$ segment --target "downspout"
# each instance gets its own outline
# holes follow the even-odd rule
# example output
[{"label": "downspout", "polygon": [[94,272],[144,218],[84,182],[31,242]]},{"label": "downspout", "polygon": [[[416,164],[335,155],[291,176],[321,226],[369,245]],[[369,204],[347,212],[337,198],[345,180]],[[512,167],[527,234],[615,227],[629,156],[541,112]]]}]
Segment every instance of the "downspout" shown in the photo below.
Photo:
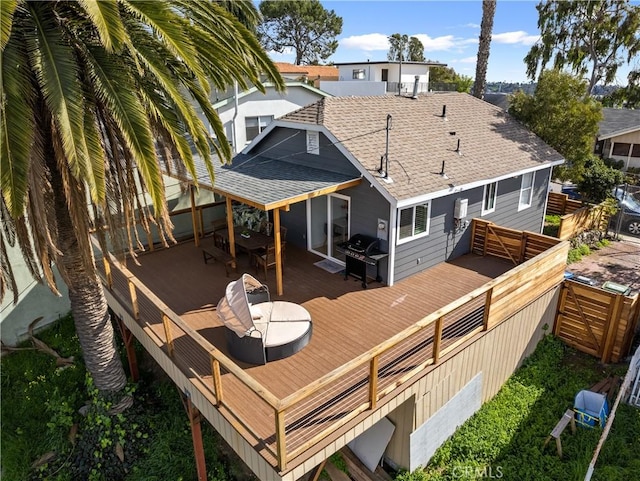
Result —
[{"label": "downspout", "polygon": [[239,107],[238,96],[238,85],[237,81],[234,81],[234,114],[232,120],[232,149],[234,155],[238,152],[237,146],[238,146],[237,134],[236,121],[238,114]]}]

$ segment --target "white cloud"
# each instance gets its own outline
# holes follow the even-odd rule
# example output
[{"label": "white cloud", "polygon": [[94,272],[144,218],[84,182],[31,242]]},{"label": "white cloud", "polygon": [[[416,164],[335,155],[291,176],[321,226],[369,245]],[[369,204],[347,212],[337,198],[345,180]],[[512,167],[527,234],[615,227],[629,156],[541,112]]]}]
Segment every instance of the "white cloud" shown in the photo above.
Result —
[{"label": "white cloud", "polygon": [[285,60],[294,55],[295,53],[294,49],[290,47],[285,47],[282,52],[277,52],[273,50],[268,51],[267,53],[270,57],[276,61],[281,60]]},{"label": "white cloud", "polygon": [[[462,51],[469,45],[477,44],[477,38],[463,38],[452,35],[447,35],[436,37],[431,37],[426,34],[413,34],[412,36],[416,37],[422,42],[425,52],[454,51]],[[380,33],[372,33],[368,34],[347,37],[339,40],[340,47],[351,49],[367,51],[387,51],[389,48],[388,36]]]},{"label": "white cloud", "polygon": [[420,40],[424,46],[425,52],[446,51],[455,51],[453,50],[462,51],[469,45],[475,44],[479,41],[474,38],[462,38],[451,35],[447,35],[433,38],[426,34],[415,34],[414,36]]},{"label": "white cloud", "polygon": [[500,43],[505,44],[520,44],[526,46],[531,46],[539,40],[540,36],[538,35],[528,35],[527,32],[521,31],[516,31],[512,32],[508,32],[496,34],[492,34],[492,42]]},{"label": "white cloud", "polygon": [[468,57],[457,60],[458,63],[469,64],[475,64],[477,61],[477,56],[470,56],[472,57]]},{"label": "white cloud", "polygon": [[389,44],[387,35],[376,33],[367,34],[347,37],[339,40],[340,46],[349,49],[354,49],[368,51],[387,51],[389,48]]},{"label": "white cloud", "polygon": [[465,25],[464,26],[468,28],[479,29],[481,28],[481,25],[473,23],[468,23]]}]

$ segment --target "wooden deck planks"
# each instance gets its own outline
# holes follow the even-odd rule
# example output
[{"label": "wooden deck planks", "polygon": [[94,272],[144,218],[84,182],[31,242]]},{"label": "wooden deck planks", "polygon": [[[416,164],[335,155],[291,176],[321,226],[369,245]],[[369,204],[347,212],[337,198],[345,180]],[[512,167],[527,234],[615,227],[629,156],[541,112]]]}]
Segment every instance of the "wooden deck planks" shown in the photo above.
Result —
[{"label": "wooden deck planks", "polygon": [[[351,279],[345,281],[339,274],[331,274],[313,265],[318,260],[317,256],[289,245],[284,273],[284,300],[300,303],[311,313],[314,325],[313,339],[302,351],[291,357],[262,366],[239,365],[277,397],[284,398],[384,341],[433,312],[512,268],[513,263],[469,254],[450,263],[443,263],[390,287],[371,282],[368,289],[362,289],[359,281]],[[235,277],[227,278],[222,265],[203,263],[200,250],[191,242],[139,256],[140,266],[130,262],[128,268],[171,309],[217,348],[227,354],[225,332],[215,313],[215,306],[224,293],[227,283]],[[275,424],[273,410],[227,372],[223,377],[224,412],[232,411],[240,424],[245,423],[269,447],[265,450],[256,444],[256,448],[269,462],[275,462]],[[291,450],[332,424],[334,416],[340,416],[366,401],[367,383],[361,383],[360,389],[315,419],[308,414],[320,403],[329,401],[334,394],[329,390],[311,403],[287,414],[287,449]],[[206,396],[214,402],[208,355],[194,347],[186,336],[176,331],[175,350],[186,362],[181,368],[210,389]],[[416,358],[398,362],[393,370],[410,369],[416,362]],[[256,275],[248,266],[248,259],[239,256],[238,277],[244,270]],[[164,338],[162,323],[154,322],[146,329],[153,329],[155,335]],[[275,272],[270,270],[267,281],[275,300]],[[415,343],[432,336],[432,327],[422,336],[416,336]],[[431,354],[431,349],[426,349],[419,360],[426,360]],[[351,376],[354,380],[363,374],[359,372]],[[257,278],[264,281],[262,273]]]}]

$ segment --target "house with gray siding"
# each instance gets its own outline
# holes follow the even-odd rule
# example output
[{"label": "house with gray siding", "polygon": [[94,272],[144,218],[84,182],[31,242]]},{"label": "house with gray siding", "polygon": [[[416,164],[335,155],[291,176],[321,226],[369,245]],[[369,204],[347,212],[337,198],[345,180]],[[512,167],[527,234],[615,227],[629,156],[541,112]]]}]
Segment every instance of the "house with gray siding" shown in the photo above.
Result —
[{"label": "house with gray siding", "polygon": [[[387,255],[378,262],[383,284],[390,285],[437,264],[467,254],[470,248],[470,220],[477,217],[516,229],[541,232],[552,167],[564,161],[558,153],[501,109],[464,93],[435,93],[417,96],[327,97],[273,121],[228,165],[216,168],[216,188],[269,210],[285,201],[288,207],[280,211],[280,223],[288,228],[286,241],[340,264],[346,263],[340,244],[356,233],[379,239],[380,250]],[[376,277],[377,272],[370,270],[369,276]]]}]

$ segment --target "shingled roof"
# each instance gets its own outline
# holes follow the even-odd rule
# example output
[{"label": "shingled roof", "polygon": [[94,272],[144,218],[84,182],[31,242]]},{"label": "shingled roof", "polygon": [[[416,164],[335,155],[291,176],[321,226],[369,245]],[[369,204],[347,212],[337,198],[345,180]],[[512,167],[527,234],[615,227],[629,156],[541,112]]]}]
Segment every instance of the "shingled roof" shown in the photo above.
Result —
[{"label": "shingled roof", "polygon": [[622,134],[637,130],[640,130],[640,110],[609,108],[603,108],[603,119],[599,124],[598,140],[610,138]]},{"label": "shingled roof", "polygon": [[[488,103],[463,93],[439,93],[422,95],[415,99],[397,96],[345,97],[326,98],[284,116],[279,120],[305,124],[316,124],[325,126],[366,170],[398,201],[431,193],[444,191],[481,181],[490,181],[528,170],[534,170],[562,162],[562,156],[504,111]],[[392,126],[389,136],[389,175],[394,182],[383,182],[378,172],[381,156],[385,153],[386,123],[387,114],[392,115]],[[440,175],[444,161],[446,178]],[[446,105],[446,120],[441,116]],[[455,150],[460,139],[460,154]]]}]

